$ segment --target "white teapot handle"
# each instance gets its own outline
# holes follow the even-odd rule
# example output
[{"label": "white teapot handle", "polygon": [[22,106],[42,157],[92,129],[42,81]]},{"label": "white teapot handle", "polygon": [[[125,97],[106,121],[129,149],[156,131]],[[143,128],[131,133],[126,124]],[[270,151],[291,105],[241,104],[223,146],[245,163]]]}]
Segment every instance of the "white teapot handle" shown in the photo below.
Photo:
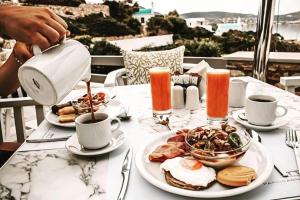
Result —
[{"label": "white teapot handle", "polygon": [[[43,51],[41,49],[38,45],[32,45],[33,56],[34,55],[38,55],[42,54]],[[61,44],[65,42],[66,40],[66,36],[64,36],[59,42],[58,44]],[[51,48],[50,46],[48,49]]]}]

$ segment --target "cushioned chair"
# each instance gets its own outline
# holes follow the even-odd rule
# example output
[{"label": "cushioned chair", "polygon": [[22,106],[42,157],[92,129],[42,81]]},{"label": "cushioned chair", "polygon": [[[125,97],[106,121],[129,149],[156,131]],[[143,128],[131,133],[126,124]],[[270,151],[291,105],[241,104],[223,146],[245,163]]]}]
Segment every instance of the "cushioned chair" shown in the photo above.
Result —
[{"label": "cushioned chair", "polygon": [[[98,63],[102,65],[109,66],[116,66],[120,68],[121,66],[121,69],[114,70],[107,74],[104,84],[105,87],[111,87],[123,85],[127,85],[127,71],[124,67],[124,61],[122,56],[99,56]],[[221,58],[211,57],[184,57],[183,60],[183,67],[184,71],[186,71],[190,69],[203,60],[204,60],[212,67],[216,69],[225,69],[226,67],[226,61]],[[102,61],[99,59],[102,58]]]},{"label": "cushioned chair", "polygon": [[132,84],[144,84],[149,82],[149,69],[153,67],[166,66],[170,68],[172,75],[176,72],[180,72],[180,73],[193,67],[201,61],[204,60],[211,66],[214,68],[226,68],[226,62],[221,58],[212,58],[190,57],[184,57],[184,53],[185,47],[181,46],[170,50],[158,51],[143,52],[137,51],[122,51],[122,57],[114,57],[120,60],[114,60],[121,66],[126,68],[115,70],[107,74],[104,84],[107,88],[108,87],[119,85]]}]

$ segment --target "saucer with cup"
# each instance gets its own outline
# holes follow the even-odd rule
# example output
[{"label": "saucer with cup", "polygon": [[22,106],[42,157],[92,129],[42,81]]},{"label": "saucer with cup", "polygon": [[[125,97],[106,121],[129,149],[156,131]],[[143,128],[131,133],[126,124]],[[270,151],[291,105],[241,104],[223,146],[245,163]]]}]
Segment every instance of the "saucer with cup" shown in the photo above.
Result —
[{"label": "saucer with cup", "polygon": [[[120,120],[117,118],[111,118],[105,113],[95,113],[95,121],[92,121],[92,117],[90,113],[89,113],[78,116],[75,120],[76,129],[76,133],[66,141],[66,148],[72,153],[79,155],[88,156],[99,155],[107,153],[112,151],[119,147],[125,142],[126,136],[123,131],[119,130],[120,124]],[[115,120],[116,124],[112,125]]]},{"label": "saucer with cup", "polygon": [[288,110],[284,106],[278,105],[278,101],[274,97],[267,95],[250,95],[246,100],[246,105],[244,110],[240,110],[233,113],[233,118],[239,123],[245,126],[245,127],[261,131],[268,131],[276,129],[287,124],[289,122],[282,117],[287,114]]}]

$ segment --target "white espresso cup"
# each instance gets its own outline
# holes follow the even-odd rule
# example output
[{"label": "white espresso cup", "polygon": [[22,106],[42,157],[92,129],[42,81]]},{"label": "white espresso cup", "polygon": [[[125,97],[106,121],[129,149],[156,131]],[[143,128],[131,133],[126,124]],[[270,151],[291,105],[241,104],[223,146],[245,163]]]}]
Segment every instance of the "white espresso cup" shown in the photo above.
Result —
[{"label": "white espresso cup", "polygon": [[[287,114],[287,110],[284,106],[278,105],[278,102],[274,97],[266,95],[252,95],[247,98],[246,103],[246,109],[245,111],[246,117],[249,123],[252,124],[261,126],[265,126],[270,125],[274,122],[276,118],[281,117],[282,117]],[[280,108],[284,111],[281,113],[277,112],[279,107]]]},{"label": "white espresso cup", "polygon": [[[105,113],[95,113],[95,118],[97,122],[89,122],[93,119],[90,113],[85,114],[81,115],[75,119],[76,130],[78,138],[78,141],[80,145],[88,149],[98,149],[104,147],[109,144],[112,138],[112,132],[117,131],[119,128],[121,123],[119,119],[115,118],[109,118],[109,116]],[[111,126],[112,121],[117,121],[117,125],[113,127]]]}]

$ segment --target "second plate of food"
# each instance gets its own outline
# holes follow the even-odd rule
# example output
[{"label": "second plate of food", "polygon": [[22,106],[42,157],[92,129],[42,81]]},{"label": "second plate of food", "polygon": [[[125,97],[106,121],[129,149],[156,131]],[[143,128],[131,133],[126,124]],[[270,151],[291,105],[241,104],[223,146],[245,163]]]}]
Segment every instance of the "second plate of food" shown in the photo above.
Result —
[{"label": "second plate of food", "polygon": [[[103,112],[107,113],[110,117],[115,117],[120,114],[121,114],[122,110],[122,107],[121,102],[115,99],[110,99],[114,96],[112,95],[106,91],[99,91],[104,94],[105,94],[105,102],[108,102],[104,104],[106,105],[99,104],[101,105],[96,108],[99,109],[95,112]],[[61,122],[58,115],[49,110],[46,115],[45,117],[48,122],[52,124],[57,126],[69,128],[73,128],[75,127],[74,116],[70,115],[66,115],[63,117],[66,117],[66,122]],[[73,101],[76,100],[75,101],[82,97],[84,93],[82,91],[81,95],[78,95],[78,93],[76,98],[73,98],[72,97]],[[65,102],[69,102],[67,101],[62,101],[62,103]],[[70,119],[67,119],[69,116],[70,116]]]},{"label": "second plate of food", "polygon": [[[136,165],[139,172],[146,180],[155,186],[163,190],[176,194],[190,197],[205,198],[216,198],[232,196],[245,193],[258,187],[266,181],[270,175],[273,169],[273,163],[269,152],[259,143],[252,141],[249,148],[242,158],[232,166],[225,168],[227,171],[219,174],[220,169],[214,169],[201,163],[195,162],[195,160],[189,160],[189,158],[181,155],[172,159],[168,159],[161,164],[159,161],[160,156],[155,151],[159,146],[162,150],[167,149],[166,142],[174,140],[169,138],[174,137],[174,132],[170,132],[159,136],[145,144],[137,153],[136,158]],[[233,166],[244,166],[236,169],[239,172],[248,174],[252,172],[255,173],[255,180],[251,181],[243,186],[237,187],[227,187],[219,182],[226,182],[228,177],[226,177],[228,171],[231,173]],[[205,186],[201,187],[194,186],[190,183],[186,184],[183,180],[194,181],[205,184]],[[173,149],[163,156],[163,157],[177,152]],[[220,180],[212,180],[216,173]],[[167,174],[165,169],[171,169]],[[194,169],[202,169],[197,172]],[[150,159],[155,160],[155,162],[150,161]],[[182,179],[178,182],[178,178]],[[173,173],[170,177],[170,172]],[[196,180],[195,177],[199,177]]]}]

